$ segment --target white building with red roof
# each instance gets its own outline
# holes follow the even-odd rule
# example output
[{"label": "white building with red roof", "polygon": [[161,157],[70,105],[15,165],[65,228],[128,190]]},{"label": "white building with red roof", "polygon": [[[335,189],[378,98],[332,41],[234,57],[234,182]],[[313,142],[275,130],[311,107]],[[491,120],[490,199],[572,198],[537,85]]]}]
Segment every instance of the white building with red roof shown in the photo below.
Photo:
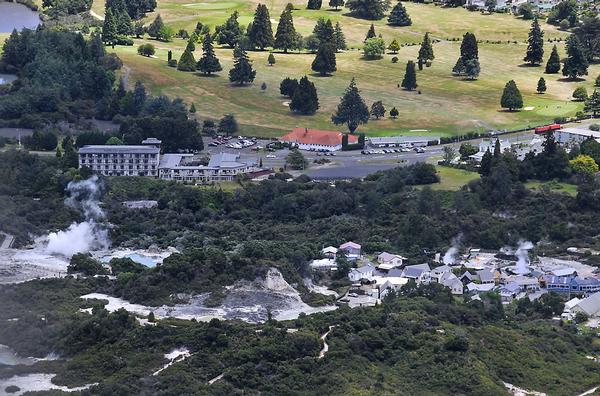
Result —
[{"label": "white building with red roof", "polygon": [[[336,131],[329,131],[303,128],[297,127],[291,132],[280,138],[280,141],[289,143],[295,145],[301,150],[324,151],[337,151],[342,149],[342,141],[343,133]],[[348,135],[348,144],[354,144],[358,143],[358,137],[354,135]]]}]

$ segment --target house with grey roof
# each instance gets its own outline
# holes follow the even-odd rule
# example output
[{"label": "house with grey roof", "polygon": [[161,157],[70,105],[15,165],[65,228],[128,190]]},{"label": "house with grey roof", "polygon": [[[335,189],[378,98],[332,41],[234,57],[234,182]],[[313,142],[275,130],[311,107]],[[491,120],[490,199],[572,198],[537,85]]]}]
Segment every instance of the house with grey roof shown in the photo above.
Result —
[{"label": "house with grey roof", "polygon": [[462,295],[464,291],[464,286],[462,282],[458,278],[458,277],[451,272],[443,273],[439,279],[439,283],[446,287],[450,288],[452,295]]},{"label": "house with grey roof", "polygon": [[581,300],[572,308],[572,312],[575,314],[579,312],[584,313],[589,317],[600,317],[600,292],[597,292],[588,297]]},{"label": "house with grey roof", "polygon": [[403,269],[402,273],[402,277],[415,280],[416,284],[425,283],[429,283],[430,279],[430,272],[431,270],[428,264],[420,264],[414,265],[407,266]]},{"label": "house with grey roof", "polygon": [[354,268],[349,272],[348,277],[350,281],[355,282],[359,282],[362,280],[370,281],[373,279],[374,275],[375,268],[370,264],[366,264],[365,266]]},{"label": "house with grey roof", "polygon": [[477,276],[479,279],[480,283],[485,284],[490,283],[494,284],[496,281],[496,276],[495,271],[489,268],[484,268],[484,269],[476,271]]},{"label": "house with grey roof", "polygon": [[383,252],[377,256],[377,260],[379,264],[377,269],[384,270],[390,270],[390,269],[402,266],[403,262],[406,258],[399,255],[393,254],[387,252]]}]

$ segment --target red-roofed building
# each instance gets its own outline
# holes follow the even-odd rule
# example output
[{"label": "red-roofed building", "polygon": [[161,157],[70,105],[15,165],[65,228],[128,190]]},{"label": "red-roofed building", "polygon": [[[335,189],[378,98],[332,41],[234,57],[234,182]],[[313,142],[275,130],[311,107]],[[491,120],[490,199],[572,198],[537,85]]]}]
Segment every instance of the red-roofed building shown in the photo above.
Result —
[{"label": "red-roofed building", "polygon": [[[315,150],[319,151],[323,150],[328,151],[337,151],[342,149],[342,133],[337,131],[328,131],[303,128],[298,127],[289,133],[280,138],[280,141],[296,145],[300,150]],[[354,135],[348,135],[348,144],[354,144],[358,143],[358,137]]]}]

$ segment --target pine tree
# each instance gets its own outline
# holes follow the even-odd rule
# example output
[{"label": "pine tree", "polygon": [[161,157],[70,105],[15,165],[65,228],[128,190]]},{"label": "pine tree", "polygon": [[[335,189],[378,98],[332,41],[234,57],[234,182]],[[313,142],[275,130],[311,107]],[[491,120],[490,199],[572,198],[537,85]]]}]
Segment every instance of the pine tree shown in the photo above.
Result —
[{"label": "pine tree", "polygon": [[417,88],[416,73],[415,64],[413,60],[407,62],[405,73],[401,86],[405,89],[410,91]]},{"label": "pine tree", "polygon": [[465,71],[465,65],[462,57],[459,57],[452,70],[452,73],[455,75],[460,76],[464,75]]},{"label": "pine tree", "polygon": [[567,58],[563,65],[562,74],[573,80],[580,76],[588,74],[588,61],[583,46],[576,35],[573,34],[568,37],[566,42]]},{"label": "pine tree", "polygon": [[492,166],[493,158],[492,154],[488,148],[482,157],[482,160],[481,160],[479,173],[483,176],[488,176],[490,175]]},{"label": "pine tree", "polygon": [[394,107],[390,110],[390,114],[389,112],[391,118],[395,119],[397,118],[399,114],[398,110]]},{"label": "pine tree", "polygon": [[595,118],[600,112],[600,92],[596,91],[595,89],[591,96],[589,96],[585,103],[584,107],[584,111],[588,113],[592,113],[593,117]]},{"label": "pine tree", "polygon": [[253,47],[257,47],[262,50],[273,45],[274,41],[269,12],[267,6],[262,4],[258,4],[251,27],[248,32],[249,40]]},{"label": "pine tree", "polygon": [[[162,18],[160,14],[158,14],[155,19],[149,26],[147,30],[147,32],[150,37],[157,38],[159,37],[161,29],[164,27],[164,22],[163,24]],[[106,20],[106,15],[105,17],[105,22]]]},{"label": "pine tree", "polygon": [[280,91],[281,95],[286,96],[291,98],[293,95],[295,91],[298,86],[298,80],[287,77],[285,78],[284,78],[280,84]]},{"label": "pine tree", "polygon": [[545,80],[542,76],[538,81],[537,86],[537,92],[538,94],[542,94],[546,92],[547,89]]},{"label": "pine tree", "polygon": [[307,9],[316,10],[317,10],[321,9],[322,5],[322,0],[308,0]]},{"label": "pine tree", "polygon": [[122,35],[128,36],[133,35],[134,31],[132,21],[126,9],[122,8],[117,14],[115,14],[117,21],[116,20],[117,26],[117,34]]},{"label": "pine tree", "polygon": [[424,37],[420,47],[418,55],[418,59],[421,63],[425,63],[429,61],[433,61],[435,58],[431,41],[429,35],[428,31]]},{"label": "pine tree", "polygon": [[393,8],[388,18],[388,24],[392,26],[408,26],[412,24],[412,21],[405,8],[399,0],[398,2]]},{"label": "pine tree", "polygon": [[366,42],[368,40],[376,37],[376,33],[375,31],[374,24],[371,24],[364,41]]},{"label": "pine tree", "polygon": [[138,80],[135,84],[133,94],[133,115],[138,115],[142,110],[146,102],[147,97],[147,93],[145,88],[142,82]]},{"label": "pine tree", "polygon": [[172,57],[172,50],[169,50],[167,55],[168,59],[168,62],[171,61]]},{"label": "pine tree", "polygon": [[193,54],[190,50],[186,48],[180,58],[177,65],[177,70],[182,71],[190,72],[196,70],[196,61]]},{"label": "pine tree", "polygon": [[345,36],[342,30],[342,28],[339,22],[337,22],[334,29],[334,39],[337,51],[343,50],[347,50],[347,46]]},{"label": "pine tree", "polygon": [[293,22],[292,13],[286,10],[281,14],[275,37],[274,47],[278,49],[283,49],[284,53],[287,53],[289,49],[295,48],[297,37]]},{"label": "pine tree", "polygon": [[561,68],[561,64],[559,55],[557,49],[556,45],[554,45],[549,58],[548,59],[546,66],[545,71],[547,74],[555,74],[559,72]]},{"label": "pine tree", "polygon": [[540,27],[539,23],[537,18],[535,18],[532,23],[528,38],[528,45],[526,55],[524,58],[524,62],[528,62],[532,65],[538,65],[542,63],[544,51],[543,47],[544,43],[544,34]]},{"label": "pine tree", "polygon": [[478,58],[478,46],[476,37],[473,33],[467,32],[463,37],[460,50],[464,62],[469,59],[473,59]]},{"label": "pine tree", "polygon": [[116,42],[117,36],[117,22],[115,16],[114,16],[111,8],[106,8],[105,15],[102,32],[102,39],[105,44],[112,45]]},{"label": "pine tree", "polygon": [[231,15],[226,21],[223,25],[216,27],[217,35],[216,39],[218,44],[226,44],[231,47],[237,46],[239,40],[243,33],[242,29],[239,24],[238,19],[239,14],[235,10]]},{"label": "pine tree", "polygon": [[268,57],[268,63],[271,67],[272,66],[276,63],[276,60],[273,54],[274,53],[270,53]]},{"label": "pine tree", "polygon": [[325,43],[320,46],[311,67],[313,71],[318,72],[321,76],[325,76],[331,74],[337,70],[336,65],[336,60],[335,49],[334,44],[330,43]]},{"label": "pine tree", "polygon": [[197,112],[195,111],[197,111],[194,103],[192,103],[189,110],[189,113],[193,114]]},{"label": "pine tree", "polygon": [[63,139],[62,145],[63,147],[63,152],[61,160],[61,167],[64,169],[77,168],[79,164],[77,152],[75,148],[75,143],[73,137],[70,135]]},{"label": "pine tree", "polygon": [[245,50],[238,45],[234,50],[234,64],[233,68],[229,72],[229,78],[230,82],[235,83],[239,85],[244,85],[253,82],[256,76],[256,71],[252,68],[252,64],[245,51]]},{"label": "pine tree", "polygon": [[400,49],[400,45],[396,39],[393,39],[391,43],[389,44],[387,49],[393,53],[393,54],[397,54]]},{"label": "pine tree", "polygon": [[353,77],[350,84],[346,90],[338,106],[336,111],[332,116],[332,122],[337,125],[340,124],[346,124],[350,133],[354,133],[357,128],[360,124],[364,124],[368,122],[370,116],[368,108],[361,96]]},{"label": "pine tree", "polygon": [[371,116],[376,117],[374,118],[378,119],[385,116],[386,110],[382,102],[383,101],[377,101],[372,104],[371,109]]},{"label": "pine tree", "polygon": [[334,7],[336,11],[340,8],[338,7],[343,7],[345,3],[344,0],[329,0],[329,5],[330,7]]},{"label": "pine tree", "polygon": [[351,15],[360,18],[371,20],[378,20],[382,19],[389,8],[390,4],[390,0],[346,0],[346,7],[350,9]]},{"label": "pine tree", "polygon": [[303,76],[300,80],[298,85],[292,97],[289,107],[293,112],[305,115],[310,115],[315,114],[319,107],[317,92],[313,83],[308,80],[307,76]]},{"label": "pine tree", "polygon": [[203,52],[202,56],[198,62],[197,67],[203,74],[209,74],[218,72],[222,70],[219,60],[216,56],[214,51],[213,44],[213,38],[209,33],[204,36],[202,48]]},{"label": "pine tree", "polygon": [[464,75],[468,78],[466,79],[472,80],[476,79],[479,76],[480,72],[480,66],[479,61],[476,57],[475,59],[471,59],[467,60],[464,64]]},{"label": "pine tree", "polygon": [[501,99],[501,107],[507,108],[511,111],[522,108],[523,106],[523,101],[522,96],[514,80],[510,80],[506,85],[503,91]]},{"label": "pine tree", "polygon": [[333,42],[335,38],[335,31],[332,24],[331,20],[326,20],[323,18],[319,18],[313,30],[313,33],[317,38],[321,44]]}]

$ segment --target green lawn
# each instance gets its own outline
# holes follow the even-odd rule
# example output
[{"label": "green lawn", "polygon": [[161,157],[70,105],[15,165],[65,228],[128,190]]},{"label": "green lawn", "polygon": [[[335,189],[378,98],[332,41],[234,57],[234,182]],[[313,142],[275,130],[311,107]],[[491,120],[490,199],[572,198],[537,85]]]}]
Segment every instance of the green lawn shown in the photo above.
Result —
[{"label": "green lawn", "polygon": [[459,190],[463,186],[474,180],[479,179],[480,175],[477,173],[459,169],[442,166],[436,166],[437,171],[441,182],[431,185],[432,189],[437,190]]},{"label": "green lawn", "polygon": [[551,191],[564,193],[574,197],[577,195],[577,186],[572,184],[562,182],[552,181],[543,182],[539,181],[530,181],[525,183],[525,186],[530,189],[535,191],[541,189],[539,188],[543,186],[548,187]]}]

